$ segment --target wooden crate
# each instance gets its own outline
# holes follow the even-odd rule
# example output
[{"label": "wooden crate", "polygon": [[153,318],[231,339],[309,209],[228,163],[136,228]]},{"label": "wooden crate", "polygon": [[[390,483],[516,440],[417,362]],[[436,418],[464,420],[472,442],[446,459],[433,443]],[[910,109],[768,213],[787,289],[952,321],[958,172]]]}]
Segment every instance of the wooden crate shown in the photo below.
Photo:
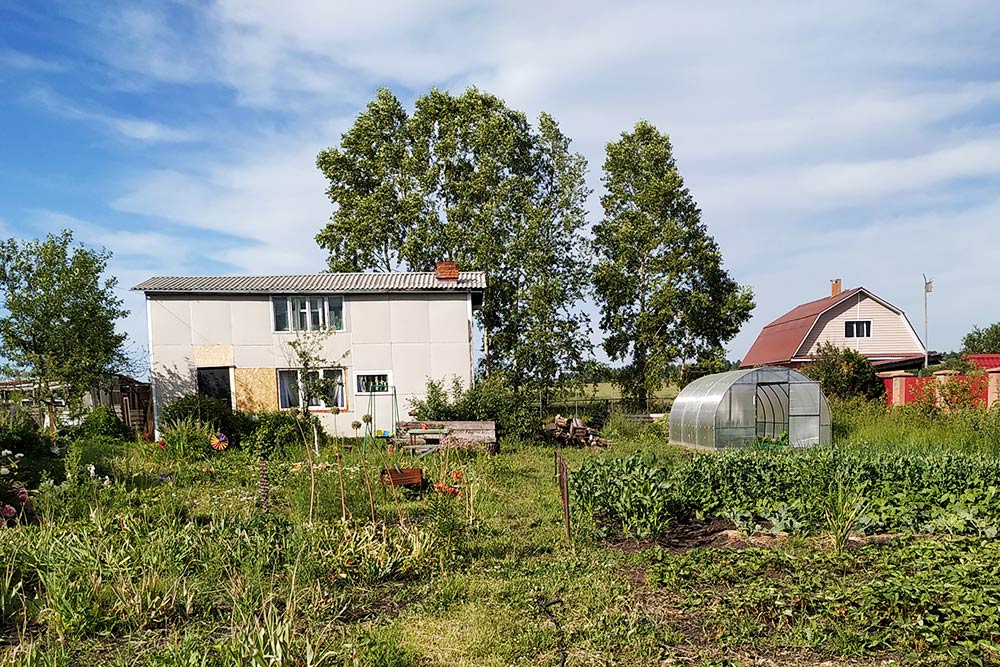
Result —
[{"label": "wooden crate", "polygon": [[423,483],[422,468],[393,468],[391,469],[384,469],[381,474],[381,481],[384,486],[403,487],[422,487]]}]

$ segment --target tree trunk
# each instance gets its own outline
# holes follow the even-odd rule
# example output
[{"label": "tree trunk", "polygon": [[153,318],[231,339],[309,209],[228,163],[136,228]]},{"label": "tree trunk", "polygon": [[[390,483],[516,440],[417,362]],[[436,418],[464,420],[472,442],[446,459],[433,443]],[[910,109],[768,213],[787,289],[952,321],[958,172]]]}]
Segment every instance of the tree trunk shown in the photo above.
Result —
[{"label": "tree trunk", "polygon": [[56,417],[54,401],[51,397],[47,402],[47,412],[49,421],[50,439],[53,446],[55,445],[56,437]]}]

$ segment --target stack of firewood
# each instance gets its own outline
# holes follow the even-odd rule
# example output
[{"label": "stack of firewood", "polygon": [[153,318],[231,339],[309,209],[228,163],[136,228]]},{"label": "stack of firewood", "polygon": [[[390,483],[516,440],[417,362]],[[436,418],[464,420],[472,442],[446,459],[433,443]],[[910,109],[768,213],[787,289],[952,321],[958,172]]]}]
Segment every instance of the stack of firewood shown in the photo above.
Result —
[{"label": "stack of firewood", "polygon": [[608,445],[608,441],[598,435],[597,431],[586,426],[580,418],[567,418],[557,414],[553,422],[543,425],[543,429],[554,441],[556,445],[561,447],[570,446],[598,446],[603,447]]}]

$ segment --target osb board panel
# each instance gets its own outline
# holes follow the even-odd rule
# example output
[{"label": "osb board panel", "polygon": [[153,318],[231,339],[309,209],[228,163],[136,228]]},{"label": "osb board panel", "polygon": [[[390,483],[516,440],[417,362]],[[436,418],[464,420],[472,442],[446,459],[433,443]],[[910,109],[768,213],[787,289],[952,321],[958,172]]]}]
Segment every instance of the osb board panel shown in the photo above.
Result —
[{"label": "osb board panel", "polygon": [[217,345],[192,345],[192,352],[194,365],[198,367],[208,367],[231,366],[235,365],[233,349],[232,345],[224,344]]},{"label": "osb board panel", "polygon": [[236,406],[238,410],[250,412],[278,410],[278,397],[275,370],[271,368],[234,368],[235,380]]}]

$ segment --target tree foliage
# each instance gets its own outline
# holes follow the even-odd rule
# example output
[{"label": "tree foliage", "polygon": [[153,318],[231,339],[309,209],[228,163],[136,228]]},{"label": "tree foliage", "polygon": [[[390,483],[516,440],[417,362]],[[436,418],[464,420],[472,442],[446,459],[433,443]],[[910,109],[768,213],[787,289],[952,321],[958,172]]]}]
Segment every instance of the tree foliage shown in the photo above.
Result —
[{"label": "tree foliage", "polygon": [[116,278],[102,278],[110,253],[73,245],[72,232],[65,230],[59,234],[49,234],[46,239],[20,242],[12,238],[0,243],[0,296],[6,315],[0,322],[0,353],[7,361],[7,373],[33,381],[40,400],[47,404],[53,430],[55,419],[53,385],[60,385],[71,397],[78,396],[98,383],[103,374],[121,369],[126,360],[122,347],[126,336],[115,331],[115,322],[129,313],[122,308],[122,301],[114,293]]},{"label": "tree foliage", "polygon": [[668,136],[643,120],[616,142],[608,143],[603,180],[607,193],[601,198],[605,218],[594,227],[596,262],[593,278],[604,333],[604,349],[612,360],[629,360],[619,379],[624,395],[643,404],[670,378],[672,364],[678,364],[681,377],[687,377],[686,364],[693,362],[716,367],[724,357],[723,347],[748,319],[754,305],[751,289],[738,285],[723,267],[720,249],[701,221],[700,211],[677,170]]},{"label": "tree foliage", "polygon": [[976,326],[963,339],[962,354],[993,354],[1000,353],[1000,321],[983,328]]},{"label": "tree foliage", "polygon": [[875,368],[865,356],[849,348],[842,349],[827,341],[819,346],[811,361],[802,371],[807,376],[819,382],[824,393],[828,397],[846,399],[858,397],[870,400],[882,398],[885,394],[885,387],[882,381],[877,377]]},{"label": "tree foliage", "polygon": [[431,271],[439,260],[457,261],[460,270],[485,271],[489,287],[477,316],[485,331],[487,368],[510,370],[513,383],[550,386],[583,358],[589,345],[588,328],[579,307],[587,283],[589,254],[585,236],[585,158],[570,151],[570,142],[550,116],[542,113],[537,132],[522,113],[511,109],[499,98],[471,87],[458,97],[435,89],[418,99],[410,116],[391,92],[383,88],[342,137],[340,146],[321,151],[316,164],[329,181],[328,195],[337,207],[328,225],[317,235],[317,243],[329,252],[330,271],[400,270]]}]

